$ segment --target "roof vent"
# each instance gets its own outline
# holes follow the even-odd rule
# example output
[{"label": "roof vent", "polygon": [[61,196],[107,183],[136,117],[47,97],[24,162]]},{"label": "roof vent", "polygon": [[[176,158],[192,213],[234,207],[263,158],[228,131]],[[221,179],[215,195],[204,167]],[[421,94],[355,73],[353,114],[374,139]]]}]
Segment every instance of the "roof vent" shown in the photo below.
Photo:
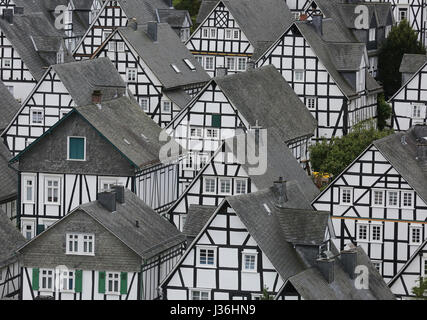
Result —
[{"label": "roof vent", "polygon": [[280,208],[285,208],[286,206],[286,204],[285,204],[288,200],[287,196],[287,192],[286,181],[281,177],[279,177],[279,180],[274,182],[275,187],[279,195],[277,200],[276,202],[276,206]]}]

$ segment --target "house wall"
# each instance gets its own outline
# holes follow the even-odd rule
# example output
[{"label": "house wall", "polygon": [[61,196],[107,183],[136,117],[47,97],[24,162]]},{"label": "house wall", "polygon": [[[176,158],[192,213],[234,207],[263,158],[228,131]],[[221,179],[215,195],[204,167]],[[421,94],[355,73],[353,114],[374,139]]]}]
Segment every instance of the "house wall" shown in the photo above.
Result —
[{"label": "house wall", "polygon": [[18,261],[15,259],[11,261],[6,265],[0,268],[0,299],[7,298],[18,299],[19,292],[20,288],[20,266]]}]

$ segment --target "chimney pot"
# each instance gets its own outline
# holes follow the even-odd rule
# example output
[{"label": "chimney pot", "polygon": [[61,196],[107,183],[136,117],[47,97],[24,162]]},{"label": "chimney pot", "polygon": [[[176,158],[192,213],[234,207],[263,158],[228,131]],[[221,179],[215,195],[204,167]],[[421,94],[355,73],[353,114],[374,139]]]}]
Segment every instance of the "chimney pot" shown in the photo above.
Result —
[{"label": "chimney pot", "polygon": [[92,103],[96,104],[100,104],[102,101],[102,92],[99,90],[94,90],[92,94]]},{"label": "chimney pot", "polygon": [[116,194],[115,192],[107,191],[105,192],[98,193],[98,201],[104,208],[110,212],[115,212],[116,210]]},{"label": "chimney pot", "polygon": [[158,38],[158,23],[156,22],[148,22],[147,25],[147,33],[149,37],[150,37],[153,42],[157,42]]},{"label": "chimney pot", "polygon": [[340,259],[343,265],[345,272],[348,273],[351,279],[355,279],[356,275],[355,273],[355,269],[357,264],[357,251],[355,250],[347,250],[341,252],[341,256]]},{"label": "chimney pot", "polygon": [[116,200],[117,202],[122,204],[125,203],[125,195],[124,186],[122,185],[115,185],[111,187],[116,194]]}]

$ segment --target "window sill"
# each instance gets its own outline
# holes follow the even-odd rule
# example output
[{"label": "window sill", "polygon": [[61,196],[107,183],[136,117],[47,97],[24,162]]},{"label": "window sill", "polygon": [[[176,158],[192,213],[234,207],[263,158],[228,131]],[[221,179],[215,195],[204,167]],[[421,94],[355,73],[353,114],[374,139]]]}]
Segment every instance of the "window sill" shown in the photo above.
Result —
[{"label": "window sill", "polygon": [[105,295],[118,296],[122,295],[121,294],[120,292],[105,292]]},{"label": "window sill", "polygon": [[196,265],[197,268],[210,269],[215,269],[218,267],[214,266],[200,265]]},{"label": "window sill", "polygon": [[258,273],[257,270],[241,270],[242,274],[243,273],[255,274]]}]

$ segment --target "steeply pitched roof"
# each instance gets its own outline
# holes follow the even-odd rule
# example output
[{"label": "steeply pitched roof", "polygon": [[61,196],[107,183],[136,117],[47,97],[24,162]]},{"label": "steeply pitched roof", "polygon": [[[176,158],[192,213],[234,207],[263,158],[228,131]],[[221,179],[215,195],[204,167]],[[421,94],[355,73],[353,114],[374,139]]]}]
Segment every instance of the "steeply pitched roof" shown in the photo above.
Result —
[{"label": "steeply pitched roof", "polygon": [[187,215],[183,229],[183,234],[190,237],[194,237],[198,235],[209,219],[215,211],[217,207],[216,206],[198,205],[191,204],[188,210]]},{"label": "steeply pitched roof", "polygon": [[421,126],[417,125],[406,132],[398,132],[373,142],[374,145],[399,173],[411,187],[415,189],[419,196],[427,203],[427,161],[419,160],[417,158],[417,144],[422,143],[426,144],[427,130],[427,126]]},{"label": "steeply pitched roof", "polygon": [[[103,102],[99,106],[92,104],[76,107],[77,112],[83,116],[86,120],[108,140],[124,155],[138,167],[141,168],[155,164],[160,162],[159,156],[161,147],[168,142],[160,142],[159,137],[162,129],[150,118],[143,112],[137,102],[133,99],[125,97]],[[173,141],[168,144],[177,144]]]},{"label": "steeply pitched roof", "polygon": [[[185,240],[185,236],[180,232],[169,222],[162,217],[147,205],[133,193],[126,189],[125,192],[125,204],[116,203],[116,212],[111,212],[106,209],[97,201],[84,204],[75,209],[84,211],[107,229],[144,259],[148,259],[160,253],[165,250],[181,243]],[[136,227],[136,221],[139,221],[139,227]]]},{"label": "steeply pitched roof", "polygon": [[9,160],[13,157],[9,151],[4,143],[0,143],[0,201],[7,200],[16,197],[17,193],[18,180],[17,173],[12,169],[8,166]]},{"label": "steeply pitched roof", "polygon": [[0,81],[0,98],[1,96],[0,103],[0,130],[2,130],[7,127],[7,126],[13,118],[20,108],[20,105],[9,91],[2,81]]},{"label": "steeply pitched roof", "polygon": [[427,61],[427,55],[421,54],[404,54],[400,67],[399,72],[402,73],[408,73],[413,74],[417,72]]},{"label": "steeply pitched roof", "polygon": [[0,268],[10,263],[14,259],[17,249],[24,244],[26,240],[16,227],[8,217],[4,211],[0,209]]},{"label": "steeply pitched roof", "polygon": [[150,21],[158,21],[157,16],[157,9],[169,9],[169,6],[167,5],[165,0],[118,0],[120,6],[123,10],[128,18],[137,18],[139,24],[144,24]]},{"label": "steeply pitched roof", "polygon": [[187,19],[190,25],[192,24],[191,18],[187,10],[165,9],[159,9],[157,10],[158,14],[158,22],[165,23],[169,24],[172,28],[178,28],[182,27],[186,19]]},{"label": "steeply pitched roof", "polygon": [[187,105],[191,100],[192,99],[190,95],[185,92],[186,91],[181,88],[177,88],[179,89],[165,90],[162,92],[176,105],[181,109],[182,109],[187,106]]},{"label": "steeply pitched roof", "polygon": [[196,19],[196,23],[198,24],[202,23],[209,14],[214,8],[219,1],[220,0],[202,0],[201,3],[198,14]]},{"label": "steeply pitched roof", "polygon": [[126,85],[122,78],[108,57],[61,64],[52,66],[53,70],[57,73],[60,79],[72,97],[76,105],[86,105],[91,103],[93,90],[100,90],[104,101],[123,95],[126,89]]},{"label": "steeply pitched roof", "polygon": [[226,96],[249,123],[253,127],[258,120],[258,125],[264,128],[276,128],[282,137],[283,141],[289,141],[296,138],[313,135],[317,125],[316,121],[307,108],[274,66],[270,65],[260,68],[237,74],[214,78],[214,80]]},{"label": "steeply pitched roof", "polygon": [[[129,27],[119,29],[120,34],[131,44],[141,58],[155,75],[166,89],[171,89],[187,85],[206,82],[210,80],[209,76],[203,68],[195,59],[168,24],[158,23],[157,41],[153,41],[147,34],[147,27],[139,24],[136,31]],[[183,60],[187,58],[196,69],[192,71],[189,66]],[[179,69],[179,73],[172,68],[172,63]]]}]

